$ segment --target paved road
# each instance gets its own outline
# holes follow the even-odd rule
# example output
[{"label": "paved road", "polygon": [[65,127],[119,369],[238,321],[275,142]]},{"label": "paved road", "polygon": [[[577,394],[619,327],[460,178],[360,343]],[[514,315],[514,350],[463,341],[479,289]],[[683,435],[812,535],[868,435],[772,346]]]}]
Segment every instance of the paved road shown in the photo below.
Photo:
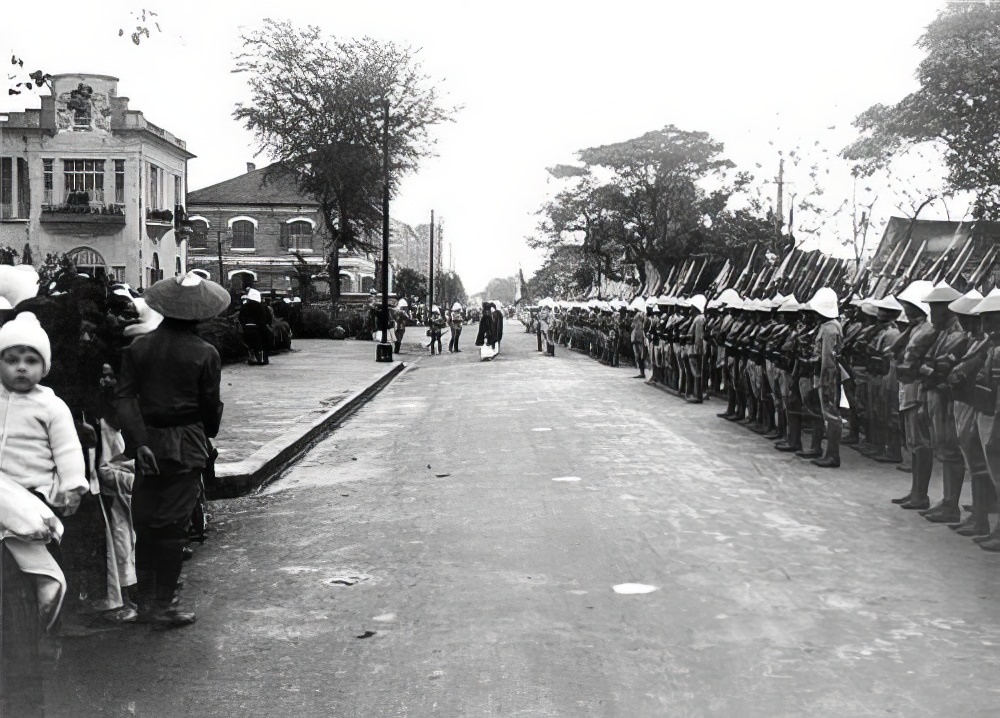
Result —
[{"label": "paved road", "polygon": [[[472,352],[419,359],[414,366],[261,496],[219,503],[215,532],[188,567],[186,601],[200,613],[197,627],[164,634],[137,627],[67,642],[49,716],[762,716],[993,716],[1000,701],[1000,558],[887,502],[907,487],[906,477],[847,452],[845,468],[826,472],[776,451],[758,436],[714,417],[718,405],[692,406],[577,354],[542,357],[512,323],[500,359],[480,364]],[[650,593],[616,594],[622,583],[656,587]]]}]

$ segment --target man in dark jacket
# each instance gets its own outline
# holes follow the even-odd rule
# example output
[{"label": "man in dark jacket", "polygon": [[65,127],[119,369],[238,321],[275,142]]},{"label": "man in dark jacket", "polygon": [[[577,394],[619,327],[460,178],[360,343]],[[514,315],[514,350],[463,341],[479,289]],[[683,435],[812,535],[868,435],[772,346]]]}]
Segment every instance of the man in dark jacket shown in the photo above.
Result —
[{"label": "man in dark jacket", "polygon": [[160,280],[144,293],[148,305],[165,317],[158,329],[138,338],[124,351],[121,372],[115,391],[115,406],[129,456],[135,457],[136,471],[132,502],[133,519],[136,533],[136,561],[140,618],[165,629],[193,624],[194,613],[180,611],[174,601],[191,517],[199,497],[201,475],[209,459],[209,440],[218,433],[222,407],[220,399],[221,363],[217,350],[196,335],[197,322],[217,316],[229,306],[229,293],[219,285],[190,273],[183,276]]},{"label": "man in dark jacket", "polygon": [[491,303],[492,311],[492,327],[493,347],[498,355],[500,351],[500,343],[502,339],[503,333],[504,316],[501,309],[499,302]]}]

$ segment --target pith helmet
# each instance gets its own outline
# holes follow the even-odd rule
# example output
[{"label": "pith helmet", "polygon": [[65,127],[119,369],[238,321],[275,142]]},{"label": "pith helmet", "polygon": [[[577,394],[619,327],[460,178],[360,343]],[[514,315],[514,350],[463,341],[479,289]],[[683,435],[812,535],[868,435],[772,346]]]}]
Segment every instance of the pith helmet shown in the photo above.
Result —
[{"label": "pith helmet", "polygon": [[902,291],[897,297],[898,302],[904,302],[912,306],[917,308],[927,316],[930,312],[929,306],[924,303],[923,299],[933,288],[932,282],[925,280],[915,280]]},{"label": "pith helmet", "polygon": [[891,295],[888,295],[880,300],[875,301],[875,308],[883,310],[897,312],[903,312],[903,307],[895,297]]},{"label": "pith helmet", "polygon": [[974,288],[962,296],[948,304],[948,308],[956,314],[971,316],[974,315],[974,310],[984,297],[978,290]]},{"label": "pith helmet", "polygon": [[633,311],[644,311],[646,306],[645,301],[642,297],[636,296],[629,305],[629,309]]},{"label": "pith helmet", "polygon": [[689,306],[695,308],[699,313],[703,313],[705,309],[707,301],[705,296],[701,294],[697,294],[689,300]]},{"label": "pith helmet", "polygon": [[951,303],[963,295],[953,288],[946,281],[941,281],[922,298],[922,301],[927,304],[936,303]]},{"label": "pith helmet", "polygon": [[779,312],[796,312],[801,310],[801,306],[795,296],[793,294],[783,300],[777,310]]},{"label": "pith helmet", "polygon": [[723,306],[731,307],[741,303],[739,294],[735,289],[727,288],[720,295],[718,299]]},{"label": "pith helmet", "polygon": [[828,287],[821,287],[808,303],[807,308],[824,317],[830,319],[836,318],[839,314],[838,298],[834,290]]},{"label": "pith helmet", "polygon": [[1000,312],[1000,289],[995,288],[987,294],[985,298],[978,303],[974,310],[975,314],[981,314],[995,312]]}]

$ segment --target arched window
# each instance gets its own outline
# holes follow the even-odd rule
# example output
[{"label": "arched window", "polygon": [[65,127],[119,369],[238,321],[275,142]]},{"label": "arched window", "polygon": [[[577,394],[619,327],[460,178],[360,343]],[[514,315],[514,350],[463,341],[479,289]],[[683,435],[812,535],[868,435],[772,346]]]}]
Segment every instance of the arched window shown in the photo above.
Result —
[{"label": "arched window", "polygon": [[347,274],[340,274],[340,293],[348,293],[353,292],[353,284],[351,276]]},{"label": "arched window", "polygon": [[313,249],[313,224],[304,220],[294,220],[282,225],[284,245],[289,251],[307,251],[311,252]]},{"label": "arched window", "polygon": [[189,249],[203,249],[207,248],[209,226],[207,220],[203,219],[191,219],[190,224],[192,232],[188,237],[188,245]]},{"label": "arched window", "polygon": [[231,226],[232,241],[231,246],[234,249],[255,249],[255,227],[252,221],[246,220],[236,220]]}]

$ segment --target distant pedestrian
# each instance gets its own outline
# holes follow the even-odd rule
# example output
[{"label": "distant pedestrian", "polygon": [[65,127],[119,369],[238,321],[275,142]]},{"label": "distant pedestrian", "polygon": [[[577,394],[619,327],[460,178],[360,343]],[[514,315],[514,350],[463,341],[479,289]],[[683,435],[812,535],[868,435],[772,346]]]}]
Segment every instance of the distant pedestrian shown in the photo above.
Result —
[{"label": "distant pedestrian", "polygon": [[405,298],[400,298],[392,314],[394,351],[396,353],[401,352],[401,345],[409,317],[407,313],[408,304]]},{"label": "distant pedestrian", "polygon": [[127,455],[136,457],[132,506],[136,535],[137,602],[141,619],[162,628],[184,627],[195,621],[195,614],[180,610],[175,600],[191,519],[200,495],[202,473],[209,459],[209,440],[218,433],[222,410],[220,398],[221,363],[218,351],[196,334],[197,323],[216,316],[227,309],[230,299],[227,290],[192,273],[159,281],[144,293],[149,306],[165,317],[158,329],[137,338],[123,353],[122,366],[115,392],[117,417],[125,438]]},{"label": "distant pedestrian", "polygon": [[243,339],[249,354],[247,365],[269,365],[268,350],[268,335],[270,331],[267,311],[263,304],[261,295],[258,290],[251,288],[243,297],[238,317],[243,333]]},{"label": "distant pedestrian", "polygon": [[464,322],[463,307],[459,302],[455,302],[451,308],[449,326],[451,334],[449,344],[449,352],[462,352],[459,348],[459,340]]},{"label": "distant pedestrian", "polygon": [[433,306],[429,320],[427,333],[430,338],[430,351],[431,355],[435,355],[435,345],[439,354],[443,353],[441,339],[443,331],[447,324],[441,314],[439,307]]},{"label": "distant pedestrian", "polygon": [[500,302],[493,302],[491,309],[492,315],[493,347],[497,355],[500,353],[500,345],[503,335],[504,316],[502,312],[502,308]]},{"label": "distant pedestrian", "polygon": [[[489,302],[483,302],[482,309],[476,341],[475,345],[489,351],[489,357],[483,358],[492,358],[494,341],[493,336],[493,328],[494,324],[491,312],[493,305]],[[487,354],[484,350],[482,354]]]}]

